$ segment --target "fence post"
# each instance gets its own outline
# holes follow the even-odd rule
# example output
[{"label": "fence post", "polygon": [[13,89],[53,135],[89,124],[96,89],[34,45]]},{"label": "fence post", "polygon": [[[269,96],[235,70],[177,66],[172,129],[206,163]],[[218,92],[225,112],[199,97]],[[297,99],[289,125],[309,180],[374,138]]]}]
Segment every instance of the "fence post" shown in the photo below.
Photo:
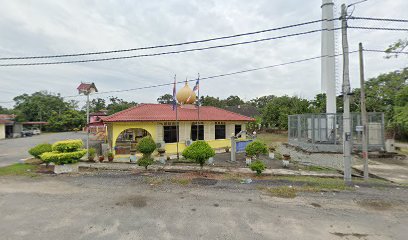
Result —
[{"label": "fence post", "polygon": [[236,160],[236,138],[235,136],[231,136],[231,162],[235,162]]}]

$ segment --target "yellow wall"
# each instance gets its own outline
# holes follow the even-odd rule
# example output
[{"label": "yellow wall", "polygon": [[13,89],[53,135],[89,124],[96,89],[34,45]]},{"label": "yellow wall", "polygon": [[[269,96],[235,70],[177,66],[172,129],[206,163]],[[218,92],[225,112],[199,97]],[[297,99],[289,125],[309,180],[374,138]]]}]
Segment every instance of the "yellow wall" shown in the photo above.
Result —
[{"label": "yellow wall", "polygon": [[5,124],[0,124],[0,139],[5,139]]},{"label": "yellow wall", "polygon": [[[107,128],[108,130],[107,136],[113,140],[108,142],[113,144],[112,148],[114,149],[116,145],[116,141],[121,132],[127,129],[134,128],[140,128],[144,129],[149,132],[152,137],[156,142],[163,141],[163,126],[161,123],[153,122],[117,122],[113,123],[109,123]],[[223,148],[227,146],[231,147],[230,136],[229,132],[233,132],[233,124],[243,124],[242,129],[245,129],[245,122],[226,122],[226,132],[227,130],[226,137],[229,139],[220,139],[214,140],[214,122],[205,122],[205,141],[209,143],[212,148],[217,149]],[[186,139],[189,139],[190,134],[191,122],[180,122],[180,131],[179,150],[180,154],[186,147],[185,142]],[[165,143],[166,154],[173,154],[177,153],[177,143]]]}]

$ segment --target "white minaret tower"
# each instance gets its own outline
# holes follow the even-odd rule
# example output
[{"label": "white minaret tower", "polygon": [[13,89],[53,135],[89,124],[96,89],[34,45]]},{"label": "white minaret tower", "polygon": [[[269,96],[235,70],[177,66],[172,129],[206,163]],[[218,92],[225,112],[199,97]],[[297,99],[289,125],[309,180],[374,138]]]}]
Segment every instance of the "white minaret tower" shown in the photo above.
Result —
[{"label": "white minaret tower", "polygon": [[321,60],[321,88],[322,92],[326,93],[326,113],[336,113],[336,98],[335,59],[335,34],[333,30],[334,26],[333,15],[333,11],[334,5],[333,0],[322,0],[322,25],[321,52],[322,57]]}]

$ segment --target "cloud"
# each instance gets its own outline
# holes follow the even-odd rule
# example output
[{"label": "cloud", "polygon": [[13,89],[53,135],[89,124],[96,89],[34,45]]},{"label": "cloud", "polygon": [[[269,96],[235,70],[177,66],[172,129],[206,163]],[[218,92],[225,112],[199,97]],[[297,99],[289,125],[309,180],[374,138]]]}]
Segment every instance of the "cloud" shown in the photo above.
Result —
[{"label": "cloud", "polygon": [[[321,1],[269,1],[265,0],[253,1],[183,1],[179,0],[165,1],[62,1],[45,0],[40,3],[20,0],[3,2],[0,12],[0,31],[3,35],[0,39],[0,56],[14,56],[54,54],[109,50],[182,42],[240,33],[292,24],[321,18]],[[179,80],[196,77],[197,73],[204,77],[271,65],[320,55],[320,32],[314,34],[234,47],[163,56],[92,63],[62,65],[0,68],[2,89],[0,101],[9,101],[18,94],[47,90],[65,95],[74,95],[78,84],[82,81],[94,81],[100,91],[127,89],[172,82],[175,73]],[[238,95],[250,99],[264,95],[299,95],[303,97],[311,98],[320,91],[320,59],[312,61],[202,81],[201,94],[224,98],[230,95]],[[355,7],[354,16],[405,18],[408,2],[403,0],[385,1],[371,0]],[[395,40],[406,37],[406,33],[359,30],[350,29],[349,36],[350,50],[356,49],[360,40],[367,48],[384,49]],[[381,73],[392,71],[407,66],[407,58],[385,60],[382,54],[374,53],[365,53],[366,78],[374,77]],[[315,25],[282,31],[203,44],[111,55],[120,56],[215,45],[232,42],[280,35],[320,28],[320,23]],[[155,102],[159,96],[172,91],[171,86],[129,92],[98,95],[102,97],[117,96],[134,102]],[[358,87],[358,55],[350,55],[351,83],[353,87]],[[372,26],[388,26],[388,23],[374,22]],[[341,79],[341,59],[339,59],[338,74]],[[338,50],[340,52],[340,36],[337,32]],[[336,12],[340,9],[339,4],[344,1],[336,1]],[[356,22],[352,24],[367,25],[367,22]]]}]

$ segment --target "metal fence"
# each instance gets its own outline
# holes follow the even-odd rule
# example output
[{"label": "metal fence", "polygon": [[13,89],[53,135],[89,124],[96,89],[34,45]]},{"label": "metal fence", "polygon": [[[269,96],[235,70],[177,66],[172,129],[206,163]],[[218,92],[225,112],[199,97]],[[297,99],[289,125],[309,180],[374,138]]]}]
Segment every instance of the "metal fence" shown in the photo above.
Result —
[{"label": "metal fence", "polygon": [[[292,115],[288,116],[288,140],[290,145],[299,147],[308,152],[335,152],[339,153],[343,151],[343,114],[302,114],[300,115]],[[368,113],[368,146],[370,151],[379,151],[385,149],[384,132],[384,113]],[[357,126],[361,126],[361,113],[351,113],[351,130],[353,151],[357,151],[361,150],[362,135]]]}]

